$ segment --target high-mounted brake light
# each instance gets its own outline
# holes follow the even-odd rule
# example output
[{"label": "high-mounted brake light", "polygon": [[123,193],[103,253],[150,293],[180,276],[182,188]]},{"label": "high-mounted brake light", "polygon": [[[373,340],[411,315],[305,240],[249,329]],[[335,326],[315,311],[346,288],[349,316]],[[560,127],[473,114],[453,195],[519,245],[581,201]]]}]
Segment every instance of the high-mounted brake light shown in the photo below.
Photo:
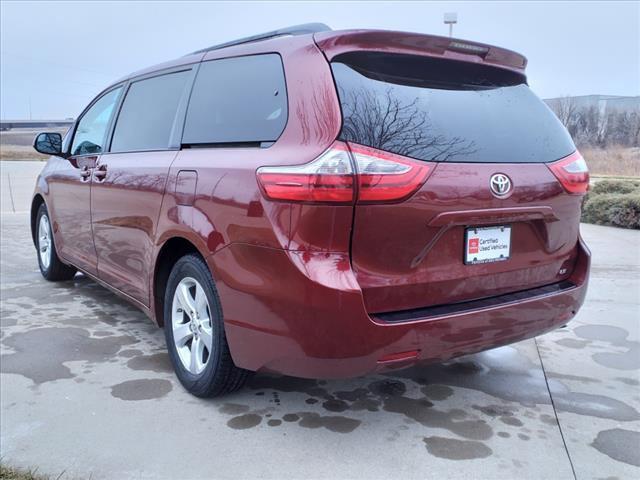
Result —
[{"label": "high-mounted brake light", "polygon": [[567,192],[573,194],[582,194],[586,193],[589,187],[589,173],[587,165],[584,159],[577,150],[574,153],[562,159],[548,165],[551,170]]},{"label": "high-mounted brake light", "polygon": [[452,50],[459,51],[466,53],[481,54],[479,55],[485,54],[489,52],[489,48],[487,47],[456,41],[451,41],[448,46],[448,50]]},{"label": "high-mounted brake light", "polygon": [[272,200],[313,203],[353,204],[354,200],[360,203],[376,203],[398,201],[402,200],[414,193],[423,185],[432,169],[431,164],[356,144],[337,141],[319,157],[308,164],[292,166],[262,167],[257,170],[257,178],[266,197]]}]

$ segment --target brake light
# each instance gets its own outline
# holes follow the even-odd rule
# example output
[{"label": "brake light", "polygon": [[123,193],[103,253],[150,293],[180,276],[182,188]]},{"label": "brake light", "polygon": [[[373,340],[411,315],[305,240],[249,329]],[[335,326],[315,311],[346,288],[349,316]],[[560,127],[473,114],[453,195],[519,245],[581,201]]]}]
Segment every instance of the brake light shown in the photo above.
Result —
[{"label": "brake light", "polygon": [[316,159],[307,164],[296,166],[261,167],[257,171],[258,181],[266,197],[272,200],[312,203],[352,204],[356,200],[360,203],[377,203],[403,200],[419,189],[426,180],[431,170],[431,164],[355,144],[348,144],[337,141],[326,151]]},{"label": "brake light", "polygon": [[431,170],[431,165],[425,162],[414,160],[401,156],[356,144],[348,143],[356,165],[358,184],[358,203],[376,203],[402,200],[414,193],[424,184]]},{"label": "brake light", "polygon": [[584,159],[577,150],[574,153],[560,160],[548,165],[551,170],[567,192],[573,194],[582,194],[586,193],[589,187],[589,173],[587,165]]},{"label": "brake light", "polygon": [[257,170],[257,177],[266,197],[273,200],[282,200],[298,202],[325,203],[353,203],[354,197],[354,176],[350,157],[345,144],[341,142],[336,143],[316,159],[307,164],[296,166],[262,167]]}]

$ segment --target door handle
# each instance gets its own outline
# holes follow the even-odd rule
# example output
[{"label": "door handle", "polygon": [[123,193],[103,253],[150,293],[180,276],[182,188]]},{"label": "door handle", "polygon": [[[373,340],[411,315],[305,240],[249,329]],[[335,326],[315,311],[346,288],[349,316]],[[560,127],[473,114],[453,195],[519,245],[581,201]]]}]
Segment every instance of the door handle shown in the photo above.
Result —
[{"label": "door handle", "polygon": [[105,165],[100,165],[94,170],[93,175],[94,173],[94,178],[99,181],[102,180],[106,177],[107,173],[107,166]]},{"label": "door handle", "polygon": [[82,179],[86,179],[91,175],[91,171],[89,169],[86,165],[82,167],[80,172],[80,176]]}]

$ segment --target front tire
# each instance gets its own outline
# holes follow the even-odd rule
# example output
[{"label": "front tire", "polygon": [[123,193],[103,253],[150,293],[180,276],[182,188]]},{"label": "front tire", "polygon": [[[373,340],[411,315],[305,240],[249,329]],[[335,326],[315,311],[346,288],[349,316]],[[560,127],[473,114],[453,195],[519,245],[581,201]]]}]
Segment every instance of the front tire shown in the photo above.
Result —
[{"label": "front tire", "polygon": [[199,397],[211,397],[233,392],[242,387],[251,372],[236,366],[231,357],[225,334],[221,306],[215,285],[206,263],[197,254],[189,254],[178,260],[174,266],[168,279],[164,302],[164,327],[167,346],[170,358],[178,378],[184,387],[192,394]]},{"label": "front tire", "polygon": [[39,207],[36,219],[36,245],[38,256],[39,267],[42,275],[46,280],[53,281],[64,281],[72,279],[75,275],[77,271],[75,268],[63,263],[58,256],[52,232],[51,223],[47,209],[44,203]]}]

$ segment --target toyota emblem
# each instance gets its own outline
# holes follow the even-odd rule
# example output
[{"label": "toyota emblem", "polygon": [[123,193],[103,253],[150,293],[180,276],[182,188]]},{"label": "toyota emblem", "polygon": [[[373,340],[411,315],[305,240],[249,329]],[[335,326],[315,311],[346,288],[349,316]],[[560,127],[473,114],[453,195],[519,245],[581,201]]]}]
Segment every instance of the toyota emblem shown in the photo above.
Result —
[{"label": "toyota emblem", "polygon": [[498,173],[491,176],[490,181],[490,188],[493,194],[498,197],[504,197],[510,193],[512,188],[512,184],[510,179],[506,174]]}]

